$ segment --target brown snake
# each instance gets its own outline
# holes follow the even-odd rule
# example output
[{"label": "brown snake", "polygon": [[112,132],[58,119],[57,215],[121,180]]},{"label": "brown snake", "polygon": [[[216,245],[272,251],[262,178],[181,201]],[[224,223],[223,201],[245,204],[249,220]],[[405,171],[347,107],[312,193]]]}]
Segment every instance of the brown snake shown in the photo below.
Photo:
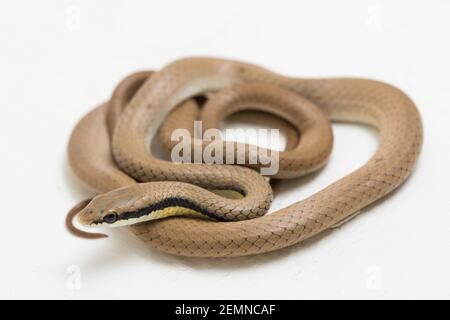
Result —
[{"label": "brown snake", "polygon": [[[128,78],[116,89],[110,102],[97,108],[82,119],[73,132],[69,146],[69,161],[76,175],[94,191],[100,194],[77,216],[83,225],[107,224],[128,225],[138,237],[153,247],[176,255],[207,257],[228,257],[265,253],[292,245],[327,229],[389,193],[401,184],[409,175],[414,166],[422,145],[422,126],[420,117],[414,103],[401,91],[389,85],[372,80],[344,78],[328,79],[302,79],[285,77],[253,65],[232,61],[207,58],[191,58],[176,61],[150,76],[148,72],[139,73]],[[292,148],[280,154],[280,171],[276,177],[283,178],[298,176],[317,170],[326,163],[332,144],[332,136],[323,114],[333,121],[359,122],[374,126],[379,130],[380,140],[378,150],[365,165],[310,197],[276,212],[263,216],[269,207],[272,199],[271,188],[260,174],[253,170],[240,166],[193,164],[175,164],[154,158],[150,151],[150,143],[170,111],[181,104],[180,108],[172,112],[160,132],[160,136],[166,136],[170,128],[189,126],[197,111],[191,97],[213,92],[204,109],[216,104],[218,111],[202,112],[211,126],[215,126],[226,115],[246,108],[249,104],[282,117],[302,133],[298,143],[290,143]],[[224,222],[180,216],[143,222],[160,217],[167,207],[190,213],[200,212],[218,220],[239,220]],[[245,195],[240,199],[227,199],[206,189],[234,189]]]}]

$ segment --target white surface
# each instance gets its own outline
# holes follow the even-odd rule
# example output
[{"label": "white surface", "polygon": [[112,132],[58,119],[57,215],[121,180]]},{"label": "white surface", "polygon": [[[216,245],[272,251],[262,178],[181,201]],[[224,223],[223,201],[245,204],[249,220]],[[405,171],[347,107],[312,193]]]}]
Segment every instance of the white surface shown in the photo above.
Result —
[{"label": "white surface", "polygon": [[[449,104],[450,6],[449,1],[344,1],[184,1],[71,1],[53,0],[49,1],[4,1],[0,6],[0,100],[2,104],[0,122],[1,231],[0,298],[407,298],[450,298],[450,216],[449,205],[450,153],[448,144],[450,112]],[[81,240],[68,234],[64,228],[64,216],[69,208],[88,194],[72,180],[65,156],[66,146],[70,131],[80,117],[98,103],[106,99],[121,78],[135,70],[159,68],[171,60],[190,55],[206,55],[240,59],[263,65],[276,71],[301,77],[355,76],[379,79],[400,87],[417,103],[423,117],[425,132],[424,148],[416,170],[408,182],[395,194],[337,230],[286,250],[262,256],[228,260],[185,259],[150,251],[126,231],[115,231],[108,240],[94,241]],[[365,127],[334,125],[336,142],[329,166],[314,178],[287,183],[273,205],[274,210],[302,199],[362,165],[377,148],[376,133]]]}]

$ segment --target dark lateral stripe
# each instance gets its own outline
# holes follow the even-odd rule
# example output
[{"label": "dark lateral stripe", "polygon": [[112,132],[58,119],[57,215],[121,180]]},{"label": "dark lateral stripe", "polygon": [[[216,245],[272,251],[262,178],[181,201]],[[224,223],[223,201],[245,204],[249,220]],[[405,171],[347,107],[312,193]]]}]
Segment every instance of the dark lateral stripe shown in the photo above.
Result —
[{"label": "dark lateral stripe", "polygon": [[125,212],[121,214],[119,220],[126,220],[135,218],[139,218],[150,214],[151,212],[165,209],[171,207],[182,207],[190,209],[200,213],[214,219],[221,221],[227,221],[224,218],[206,210],[198,205],[186,199],[182,198],[173,197],[171,198],[167,198],[151,205],[138,210],[134,211]]}]

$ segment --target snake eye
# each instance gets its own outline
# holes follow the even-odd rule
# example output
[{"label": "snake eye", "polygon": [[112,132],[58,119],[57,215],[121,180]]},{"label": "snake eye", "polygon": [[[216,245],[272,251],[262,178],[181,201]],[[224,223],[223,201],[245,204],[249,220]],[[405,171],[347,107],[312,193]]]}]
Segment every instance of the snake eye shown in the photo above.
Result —
[{"label": "snake eye", "polygon": [[103,217],[103,221],[109,224],[111,224],[117,221],[118,219],[118,213],[114,211],[112,211]]}]

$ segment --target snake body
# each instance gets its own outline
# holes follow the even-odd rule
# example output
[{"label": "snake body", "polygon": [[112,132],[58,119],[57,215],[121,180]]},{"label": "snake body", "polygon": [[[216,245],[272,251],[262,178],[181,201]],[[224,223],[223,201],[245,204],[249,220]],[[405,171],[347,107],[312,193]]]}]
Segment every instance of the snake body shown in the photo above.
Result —
[{"label": "snake body", "polygon": [[[409,175],[414,166],[422,145],[422,126],[419,114],[413,102],[399,89],[377,81],[348,78],[322,79],[302,79],[283,76],[254,65],[234,61],[206,58],[191,58],[175,61],[156,73],[140,73],[128,79],[116,90],[111,102],[99,107],[82,119],[73,132],[69,146],[69,160],[76,174],[94,191],[101,194],[79,213],[79,219],[85,226],[109,221],[111,209],[115,215],[128,217],[116,223],[128,225],[137,236],[152,247],[177,255],[207,257],[228,257],[265,253],[292,245],[317,234],[354,214],[398,187]],[[150,144],[169,113],[180,104],[187,114],[194,114],[191,97],[215,92],[218,97],[215,102],[218,107],[210,116],[213,126],[229,111],[241,110],[246,103],[253,101],[258,109],[269,110],[289,120],[289,115],[299,113],[290,124],[301,128],[302,135],[298,143],[280,157],[280,178],[299,176],[318,169],[326,163],[332,143],[332,137],[321,117],[321,113],[334,121],[360,122],[373,126],[379,130],[380,140],[378,150],[365,165],[315,194],[278,211],[262,216],[270,206],[272,195],[270,187],[262,176],[254,170],[239,166],[194,164],[175,164],[155,158],[151,155]],[[230,222],[223,222],[179,216],[142,223],[152,214],[158,217],[169,215],[167,208],[195,213],[202,212],[219,220],[234,220]],[[240,191],[244,197],[238,199],[228,199],[205,189],[232,189]],[[318,126],[321,131],[311,129]]]}]

